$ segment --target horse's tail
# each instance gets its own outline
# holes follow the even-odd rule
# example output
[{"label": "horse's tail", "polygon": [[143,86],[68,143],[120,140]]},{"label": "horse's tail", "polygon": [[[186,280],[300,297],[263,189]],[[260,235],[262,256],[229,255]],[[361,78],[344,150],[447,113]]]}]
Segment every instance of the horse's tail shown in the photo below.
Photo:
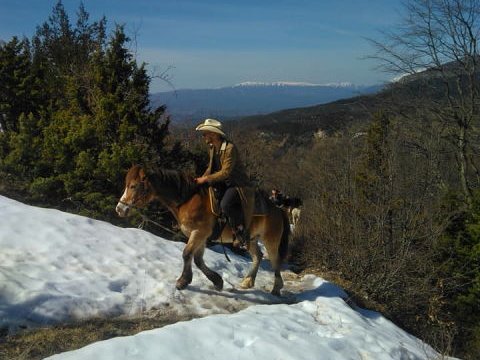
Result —
[{"label": "horse's tail", "polygon": [[278,208],[278,209],[281,213],[282,218],[283,222],[283,231],[281,237],[280,244],[278,250],[279,259],[282,261],[287,257],[288,251],[288,245],[290,232],[290,224],[287,213],[282,209]]}]

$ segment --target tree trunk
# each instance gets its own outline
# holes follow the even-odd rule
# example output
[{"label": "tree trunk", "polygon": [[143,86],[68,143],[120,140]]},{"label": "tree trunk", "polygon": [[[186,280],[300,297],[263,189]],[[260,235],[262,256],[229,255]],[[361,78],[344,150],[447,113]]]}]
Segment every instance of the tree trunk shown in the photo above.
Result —
[{"label": "tree trunk", "polygon": [[457,146],[458,146],[457,152],[458,170],[461,187],[463,193],[468,206],[472,206],[472,193],[470,188],[468,184],[467,174],[468,170],[468,161],[466,145],[466,132],[467,130],[464,121],[460,120],[458,122],[459,127],[458,140]]}]

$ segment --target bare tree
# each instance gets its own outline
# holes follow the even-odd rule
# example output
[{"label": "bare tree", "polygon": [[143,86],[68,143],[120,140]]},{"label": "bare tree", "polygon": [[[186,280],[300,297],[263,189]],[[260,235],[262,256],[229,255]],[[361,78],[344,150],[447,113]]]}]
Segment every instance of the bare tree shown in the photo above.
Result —
[{"label": "bare tree", "polygon": [[[392,31],[383,32],[383,40],[371,40],[377,51],[372,57],[380,60],[382,70],[403,75],[408,74],[412,75],[422,71],[422,75],[415,75],[404,79],[423,79],[430,87],[429,93],[436,93],[428,107],[432,115],[443,123],[445,135],[452,144],[456,155],[458,179],[467,203],[471,203],[473,183],[473,177],[469,178],[469,174],[478,174],[474,157],[478,153],[473,140],[479,123],[479,74],[478,70],[479,52],[477,43],[480,33],[480,0],[406,0],[404,4],[405,13],[402,23]],[[437,93],[440,88],[442,93]]]}]

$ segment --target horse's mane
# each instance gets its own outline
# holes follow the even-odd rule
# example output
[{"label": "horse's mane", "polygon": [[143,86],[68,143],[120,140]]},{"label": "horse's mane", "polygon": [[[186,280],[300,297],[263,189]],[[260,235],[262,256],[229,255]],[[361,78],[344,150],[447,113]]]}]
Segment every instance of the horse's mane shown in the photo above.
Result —
[{"label": "horse's mane", "polygon": [[144,167],[147,177],[152,184],[156,189],[167,188],[174,191],[178,201],[179,200],[181,204],[186,201],[199,191],[200,187],[194,181],[193,177],[185,172],[171,169],[151,168],[146,168]]}]

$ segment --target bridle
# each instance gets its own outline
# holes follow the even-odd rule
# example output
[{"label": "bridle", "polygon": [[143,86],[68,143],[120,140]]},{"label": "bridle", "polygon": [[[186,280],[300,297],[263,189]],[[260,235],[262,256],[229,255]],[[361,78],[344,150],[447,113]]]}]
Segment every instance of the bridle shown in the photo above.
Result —
[{"label": "bridle", "polygon": [[148,189],[145,183],[146,181],[145,179],[141,181],[131,190],[135,190],[135,196],[132,202],[129,204],[121,200],[118,201],[119,204],[123,205],[124,209],[122,210],[127,211],[131,209],[135,209],[137,210],[140,208],[134,204],[139,201],[146,198],[148,194]]}]

